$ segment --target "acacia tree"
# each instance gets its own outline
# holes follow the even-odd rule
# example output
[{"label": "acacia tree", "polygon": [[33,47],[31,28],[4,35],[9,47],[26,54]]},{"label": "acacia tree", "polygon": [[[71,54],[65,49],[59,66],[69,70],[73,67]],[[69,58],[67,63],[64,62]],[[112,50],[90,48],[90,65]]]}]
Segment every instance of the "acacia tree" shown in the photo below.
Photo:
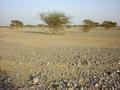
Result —
[{"label": "acacia tree", "polygon": [[70,23],[70,19],[69,21],[70,18],[69,17],[64,14],[66,13],[60,12],[50,12],[52,13],[48,12],[47,12],[40,14],[40,16],[41,20],[45,22],[48,26],[48,27],[52,28],[53,32],[51,33],[55,34],[56,32],[57,31],[62,27],[67,24]]},{"label": "acacia tree", "polygon": [[102,24],[102,26],[106,29],[113,28],[117,26],[117,23],[112,21],[104,21]]},{"label": "acacia tree", "polygon": [[23,22],[22,22],[18,20],[12,20],[10,26],[13,27],[18,28],[19,27],[20,28],[24,26]]},{"label": "acacia tree", "polygon": [[93,21],[88,19],[86,19],[82,22],[84,23],[83,26],[83,32],[87,32],[91,29],[99,25],[99,23]]}]

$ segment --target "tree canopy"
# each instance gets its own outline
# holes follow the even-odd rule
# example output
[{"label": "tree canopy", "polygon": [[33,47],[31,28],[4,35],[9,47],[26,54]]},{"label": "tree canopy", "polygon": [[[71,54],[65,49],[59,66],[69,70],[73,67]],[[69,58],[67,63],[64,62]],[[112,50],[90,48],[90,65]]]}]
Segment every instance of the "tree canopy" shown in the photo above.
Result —
[{"label": "tree canopy", "polygon": [[83,32],[87,32],[91,29],[99,25],[100,24],[89,19],[85,19],[83,22]]},{"label": "tree canopy", "polygon": [[13,27],[17,27],[15,28],[22,27],[24,26],[23,22],[22,22],[18,20],[12,20],[10,26]]},{"label": "tree canopy", "polygon": [[112,21],[104,21],[102,24],[103,27],[107,29],[110,28],[116,27],[117,25],[117,23]]},{"label": "tree canopy", "polygon": [[67,24],[71,22],[70,21],[69,19],[71,19],[69,17],[64,14],[66,13],[60,12],[54,12],[48,13],[50,12],[44,12],[46,13],[41,13],[40,16],[41,20],[45,22],[50,28],[53,28],[53,33],[55,34],[56,31],[61,27],[62,27]]}]

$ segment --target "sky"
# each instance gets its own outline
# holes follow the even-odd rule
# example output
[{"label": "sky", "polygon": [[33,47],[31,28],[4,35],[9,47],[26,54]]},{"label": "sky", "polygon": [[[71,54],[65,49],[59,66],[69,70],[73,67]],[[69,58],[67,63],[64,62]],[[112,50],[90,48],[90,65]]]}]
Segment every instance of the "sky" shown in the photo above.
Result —
[{"label": "sky", "polygon": [[63,12],[67,15],[71,17],[71,24],[82,24],[82,21],[85,19],[90,19],[101,23],[102,22],[105,20],[109,20],[117,22],[120,26],[120,0],[0,0],[0,25],[2,26],[11,24],[10,23],[10,21],[16,19],[21,21],[25,24],[31,24],[35,25],[38,24],[43,23],[39,18],[39,14],[43,12],[47,12],[58,11]]}]

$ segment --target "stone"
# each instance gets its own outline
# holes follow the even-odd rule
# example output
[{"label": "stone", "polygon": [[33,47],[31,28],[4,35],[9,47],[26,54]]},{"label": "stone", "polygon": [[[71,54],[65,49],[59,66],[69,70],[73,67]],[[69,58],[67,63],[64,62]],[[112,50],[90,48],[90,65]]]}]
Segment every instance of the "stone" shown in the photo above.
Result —
[{"label": "stone", "polygon": [[39,78],[38,77],[34,77],[36,78],[33,78],[33,83],[36,84],[39,82]]},{"label": "stone", "polygon": [[95,87],[98,87],[100,85],[97,83],[96,82]]},{"label": "stone", "polygon": [[19,63],[19,65],[22,65],[22,63]]}]

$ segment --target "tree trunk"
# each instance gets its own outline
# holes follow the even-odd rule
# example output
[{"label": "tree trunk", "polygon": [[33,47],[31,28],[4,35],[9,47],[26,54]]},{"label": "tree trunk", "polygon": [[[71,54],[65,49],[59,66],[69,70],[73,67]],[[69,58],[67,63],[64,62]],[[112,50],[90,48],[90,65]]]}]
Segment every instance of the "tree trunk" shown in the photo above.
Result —
[{"label": "tree trunk", "polygon": [[57,33],[56,32],[56,28],[53,28],[53,34]]}]

